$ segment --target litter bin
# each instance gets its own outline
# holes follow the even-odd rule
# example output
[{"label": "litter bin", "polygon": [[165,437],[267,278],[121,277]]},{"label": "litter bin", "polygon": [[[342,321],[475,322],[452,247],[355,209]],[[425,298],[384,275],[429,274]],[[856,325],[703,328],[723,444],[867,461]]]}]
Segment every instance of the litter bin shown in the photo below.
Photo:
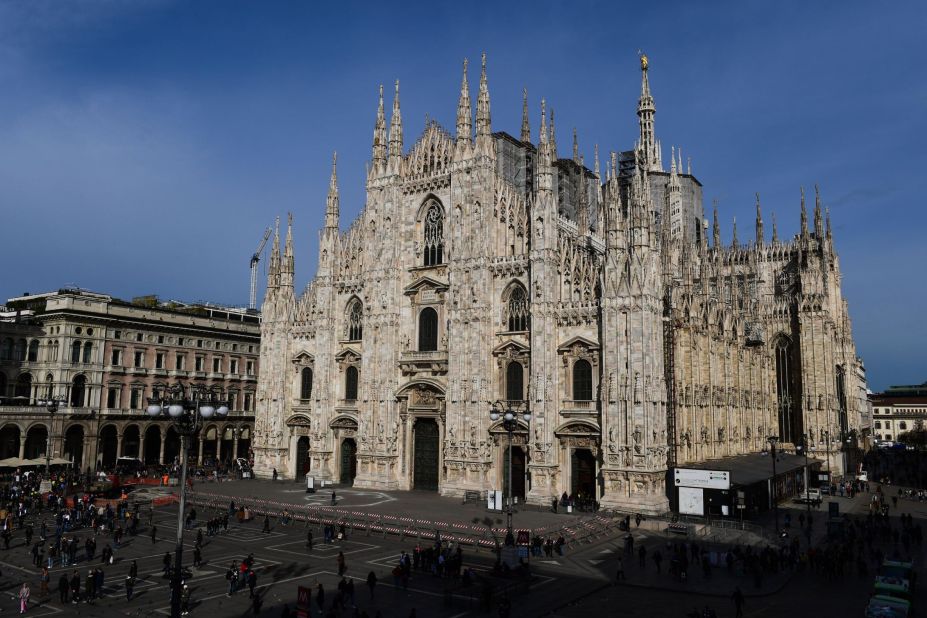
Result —
[{"label": "litter bin", "polygon": [[315,493],[314,478],[308,472],[305,476],[306,484],[306,493]]}]

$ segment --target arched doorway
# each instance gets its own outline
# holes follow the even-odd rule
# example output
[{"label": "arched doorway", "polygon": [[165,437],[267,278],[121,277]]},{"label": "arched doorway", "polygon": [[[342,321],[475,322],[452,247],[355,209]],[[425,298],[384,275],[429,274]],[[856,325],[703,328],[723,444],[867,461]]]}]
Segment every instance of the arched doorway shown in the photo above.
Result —
[{"label": "arched doorway", "polygon": [[131,457],[141,459],[140,454],[140,433],[138,425],[128,425],[123,432],[123,438],[122,449],[124,457]]},{"label": "arched doorway", "polygon": [[27,459],[33,459],[45,457],[48,437],[48,429],[43,425],[33,425],[27,433],[24,451],[24,457]]},{"label": "arched doorway", "polygon": [[353,485],[354,479],[356,475],[356,469],[357,465],[356,454],[357,450],[355,441],[351,438],[347,438],[342,441],[341,450],[340,483],[344,485]]},{"label": "arched doorway", "polygon": [[16,425],[10,424],[3,427],[0,431],[0,458],[4,459],[10,457],[19,457],[20,437],[21,433],[20,428]]},{"label": "arched doorway", "polygon": [[78,375],[73,379],[71,389],[70,403],[71,407],[82,407],[85,405],[86,385],[86,378],[82,375]]},{"label": "arched doorway", "polygon": [[221,447],[220,460],[224,463],[230,463],[234,457],[234,426],[228,425],[222,430],[221,441]]},{"label": "arched doorway", "polygon": [[508,471],[509,463],[508,450],[506,449],[503,465],[503,491],[505,496],[512,495],[518,498],[522,503],[525,499],[526,493],[526,455],[524,449],[519,446],[512,446],[511,460],[512,470],[511,483],[512,481],[512,491],[510,494],[508,485],[509,481]]},{"label": "arched doorway", "polygon": [[117,445],[118,447],[117,428],[113,425],[107,425],[100,430],[99,441],[98,459],[101,465],[105,469],[111,469],[115,467],[117,456]]},{"label": "arched doorway", "polygon": [[79,469],[83,466],[84,428],[80,425],[73,425],[67,429],[65,434],[64,453],[64,458],[69,459],[74,467]]},{"label": "arched doorway", "polygon": [[145,430],[144,439],[143,460],[146,465],[155,465],[160,463],[159,459],[160,455],[161,441],[160,428],[156,425],[151,425]]},{"label": "arched doorway", "polygon": [[437,422],[433,419],[418,418],[413,426],[414,438],[413,488],[418,490],[437,491],[439,483],[439,434]]},{"label": "arched doorway", "polygon": [[248,458],[250,446],[250,426],[242,426],[240,430],[236,457]]},{"label": "arched doorway", "polygon": [[164,463],[168,465],[172,464],[176,461],[179,461],[180,447],[180,436],[172,426],[167,429],[164,440]]},{"label": "arched doorway", "polygon": [[596,462],[595,457],[589,449],[579,448],[574,448],[571,454],[571,494],[578,498],[588,499],[592,500],[596,499],[596,489],[595,485],[596,471]]},{"label": "arched doorway", "polygon": [[210,426],[202,435],[202,465],[214,465],[216,462],[218,430],[216,426]]},{"label": "arched doorway", "polygon": [[302,436],[297,440],[296,459],[296,468],[297,478],[303,477],[310,469],[309,444],[309,438],[306,436]]}]

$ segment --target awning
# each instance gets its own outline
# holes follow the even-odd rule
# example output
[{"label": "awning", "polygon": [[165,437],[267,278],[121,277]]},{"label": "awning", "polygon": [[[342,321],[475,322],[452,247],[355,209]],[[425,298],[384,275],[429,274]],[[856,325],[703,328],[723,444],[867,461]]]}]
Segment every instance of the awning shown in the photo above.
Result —
[{"label": "awning", "polygon": [[[687,463],[677,467],[684,468],[731,471],[731,485],[745,486],[770,479],[773,475],[773,463],[768,453],[752,453],[693,463]],[[787,453],[777,453],[775,468],[777,477],[802,469],[806,463],[806,457]],[[822,460],[808,457],[807,463],[810,468],[824,464]]]},{"label": "awning", "polygon": [[5,459],[0,460],[0,468],[14,468],[19,467],[28,466],[32,465],[29,460],[17,457],[10,457]]}]

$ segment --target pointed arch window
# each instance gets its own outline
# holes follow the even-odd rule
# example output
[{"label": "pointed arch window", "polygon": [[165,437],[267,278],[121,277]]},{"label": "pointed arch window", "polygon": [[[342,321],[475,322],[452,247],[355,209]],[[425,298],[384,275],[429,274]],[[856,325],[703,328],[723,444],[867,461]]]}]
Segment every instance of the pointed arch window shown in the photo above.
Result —
[{"label": "pointed arch window", "polygon": [[306,367],[301,370],[301,378],[300,399],[306,400],[311,398],[313,382],[313,373],[311,368]]},{"label": "pointed arch window", "polygon": [[423,251],[424,257],[423,266],[433,266],[443,263],[443,250],[444,246],[443,237],[444,228],[443,223],[443,211],[439,204],[433,202],[428,209],[425,216],[424,225],[424,247]]},{"label": "pointed arch window", "polygon": [[436,351],[438,348],[438,316],[436,310],[430,307],[426,307],[420,312],[419,317],[418,347],[419,351]]},{"label": "pointed arch window", "polygon": [[506,399],[509,401],[524,401],[524,369],[522,364],[516,360],[508,363],[506,370]]},{"label": "pointed arch window", "polygon": [[352,365],[353,366],[348,366],[345,372],[345,399],[349,401],[353,401],[357,399],[358,391],[358,368]]},{"label": "pointed arch window", "polygon": [[573,399],[577,401],[589,401],[593,400],[592,368],[590,363],[587,360],[581,359],[575,362],[573,366]]},{"label": "pointed arch window", "polygon": [[801,398],[796,381],[796,375],[794,359],[794,351],[792,343],[787,337],[783,336],[777,340],[775,348],[776,378],[778,405],[778,413],[779,435],[781,441],[794,443],[799,440],[802,432],[797,411]]},{"label": "pointed arch window", "polygon": [[45,395],[46,399],[51,399],[53,395],[53,381],[54,379],[52,374],[46,374],[46,384]]},{"label": "pointed arch window", "polygon": [[530,309],[527,294],[525,288],[520,285],[515,285],[511,290],[506,305],[506,318],[508,331],[518,332],[529,330],[530,324]]},{"label": "pointed arch window", "polygon": [[348,340],[354,341],[358,341],[362,340],[363,334],[363,310],[361,301],[356,299],[349,307],[348,314]]}]

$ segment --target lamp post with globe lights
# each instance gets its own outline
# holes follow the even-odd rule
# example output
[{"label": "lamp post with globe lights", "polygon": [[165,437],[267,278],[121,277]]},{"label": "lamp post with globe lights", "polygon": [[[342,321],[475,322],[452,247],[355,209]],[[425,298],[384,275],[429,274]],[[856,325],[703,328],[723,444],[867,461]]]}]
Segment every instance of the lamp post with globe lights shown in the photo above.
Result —
[{"label": "lamp post with globe lights", "polygon": [[46,454],[46,480],[50,480],[50,462],[51,456],[52,428],[54,415],[62,404],[67,403],[64,397],[49,395],[48,398],[38,400],[37,405],[44,406],[49,413],[49,424],[47,433]]},{"label": "lamp post with globe lights", "polygon": [[188,446],[190,438],[198,432],[202,423],[214,417],[225,418],[229,412],[229,404],[220,390],[211,388],[192,386],[188,389],[179,383],[162,393],[155,392],[153,397],[148,399],[147,414],[154,420],[164,420],[170,422],[180,437],[180,473],[179,504],[174,565],[171,584],[171,618],[179,618],[181,614],[182,568],[183,539]]},{"label": "lamp post with globe lights", "polygon": [[522,411],[512,406],[512,401],[497,401],[490,406],[489,414],[491,422],[496,422],[502,419],[502,425],[508,436],[508,476],[507,481],[508,491],[506,497],[506,515],[507,543],[511,538],[513,544],[513,502],[512,465],[512,453],[513,433],[518,427],[519,414],[526,424],[530,422],[532,416],[526,404]]}]

